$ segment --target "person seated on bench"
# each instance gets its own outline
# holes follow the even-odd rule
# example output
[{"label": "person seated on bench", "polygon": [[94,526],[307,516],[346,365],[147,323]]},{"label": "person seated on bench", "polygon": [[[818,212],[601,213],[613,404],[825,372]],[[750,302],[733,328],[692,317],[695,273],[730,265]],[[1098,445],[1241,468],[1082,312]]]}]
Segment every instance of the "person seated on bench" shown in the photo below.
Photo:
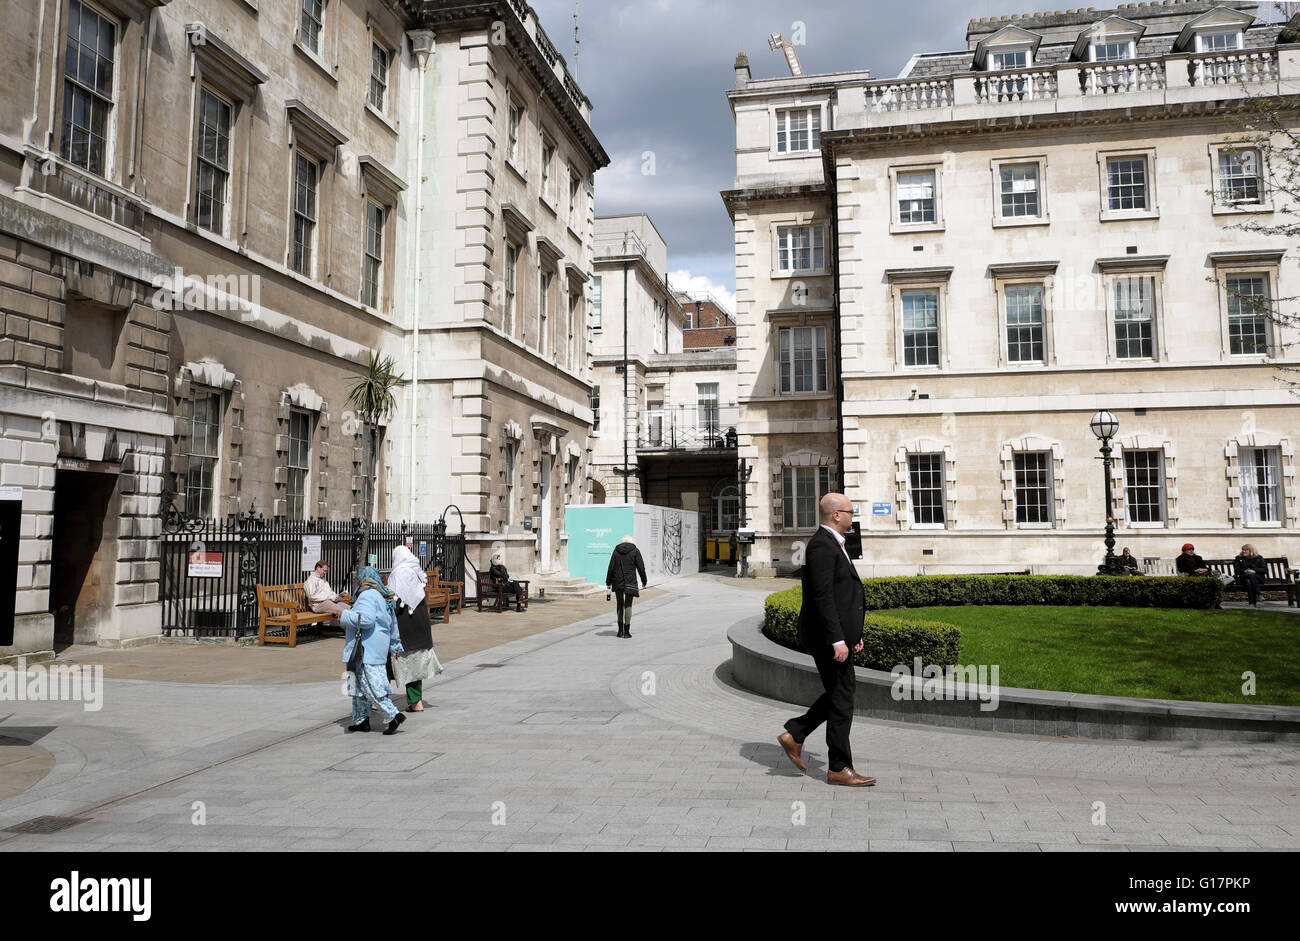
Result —
[{"label": "person seated on bench", "polygon": [[1206,565],[1202,557],[1195,553],[1193,543],[1183,545],[1181,553],[1176,560],[1176,572],[1182,576],[1207,576],[1211,575],[1210,569]]},{"label": "person seated on bench", "polygon": [[1139,576],[1143,574],[1137,559],[1132,556],[1128,547],[1124,547],[1121,555],[1118,559],[1121,575],[1130,576]]},{"label": "person seated on bench", "polygon": [[350,606],[342,601],[340,595],[333,590],[327,580],[329,569],[328,565],[324,560],[316,562],[312,573],[304,582],[304,592],[312,611],[316,613],[327,613],[337,617],[345,611],[350,610]]},{"label": "person seated on bench", "polygon": [[1267,578],[1267,563],[1264,557],[1260,556],[1251,544],[1246,544],[1241,547],[1241,552],[1235,559],[1235,569],[1236,581],[1246,588],[1250,606],[1257,606],[1259,593],[1262,584]]},{"label": "person seated on bench", "polygon": [[501,587],[505,591],[511,592],[515,595],[516,611],[522,613],[523,588],[518,582],[512,579],[503,563],[501,553],[492,556],[489,575],[493,582]]}]

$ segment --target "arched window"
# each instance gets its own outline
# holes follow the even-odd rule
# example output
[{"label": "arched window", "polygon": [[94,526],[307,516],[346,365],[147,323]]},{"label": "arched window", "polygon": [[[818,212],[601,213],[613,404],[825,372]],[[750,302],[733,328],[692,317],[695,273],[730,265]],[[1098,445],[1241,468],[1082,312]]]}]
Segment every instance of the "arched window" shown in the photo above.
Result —
[{"label": "arched window", "polygon": [[722,480],[712,490],[710,518],[712,533],[735,531],[739,524],[739,491],[736,482]]}]

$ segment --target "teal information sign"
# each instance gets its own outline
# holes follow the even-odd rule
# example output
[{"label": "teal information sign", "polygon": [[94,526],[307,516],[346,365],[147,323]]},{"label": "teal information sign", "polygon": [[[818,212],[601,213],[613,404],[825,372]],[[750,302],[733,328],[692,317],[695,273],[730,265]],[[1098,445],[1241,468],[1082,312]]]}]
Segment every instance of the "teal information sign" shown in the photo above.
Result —
[{"label": "teal information sign", "polygon": [[565,526],[568,537],[568,568],[572,577],[581,577],[594,584],[603,585],[612,551],[624,535],[634,533],[634,508],[630,506],[587,505],[571,506],[565,508]]}]

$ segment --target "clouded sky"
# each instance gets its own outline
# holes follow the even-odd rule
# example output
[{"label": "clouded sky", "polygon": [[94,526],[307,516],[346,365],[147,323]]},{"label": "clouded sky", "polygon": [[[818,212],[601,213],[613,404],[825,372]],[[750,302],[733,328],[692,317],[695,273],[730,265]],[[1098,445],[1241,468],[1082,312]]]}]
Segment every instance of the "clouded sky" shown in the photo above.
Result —
[{"label": "clouded sky", "polygon": [[[612,162],[596,176],[597,214],[648,211],[668,243],[673,284],[698,289],[712,285],[729,300],[734,287],[733,229],[718,193],[731,187],[734,175],[734,126],[724,92],[733,84],[733,62],[738,51],[747,51],[755,79],[788,74],[783,55],[768,48],[768,34],[778,31],[789,37],[796,20],[805,24],[806,45],[797,49],[805,74],[867,68],[877,77],[896,76],[913,52],[965,48],[965,27],[970,18],[1067,5],[1025,0],[717,0],[580,0],[581,48],[577,80],[594,105],[593,125]],[[530,0],[552,42],[571,64],[573,48],[573,0]],[[642,174],[643,153],[654,152],[654,176]]]}]

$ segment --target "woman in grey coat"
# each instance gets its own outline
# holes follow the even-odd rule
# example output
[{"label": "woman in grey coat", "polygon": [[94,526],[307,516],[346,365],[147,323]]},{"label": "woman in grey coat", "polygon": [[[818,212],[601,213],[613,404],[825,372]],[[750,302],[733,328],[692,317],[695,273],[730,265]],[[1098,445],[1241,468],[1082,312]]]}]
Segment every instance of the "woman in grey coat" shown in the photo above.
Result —
[{"label": "woman in grey coat", "polygon": [[630,626],[632,599],[639,595],[638,575],[641,587],[645,587],[647,580],[643,558],[631,535],[625,535],[613,552],[608,567],[606,585],[616,596],[619,631],[617,637],[630,638]]}]

